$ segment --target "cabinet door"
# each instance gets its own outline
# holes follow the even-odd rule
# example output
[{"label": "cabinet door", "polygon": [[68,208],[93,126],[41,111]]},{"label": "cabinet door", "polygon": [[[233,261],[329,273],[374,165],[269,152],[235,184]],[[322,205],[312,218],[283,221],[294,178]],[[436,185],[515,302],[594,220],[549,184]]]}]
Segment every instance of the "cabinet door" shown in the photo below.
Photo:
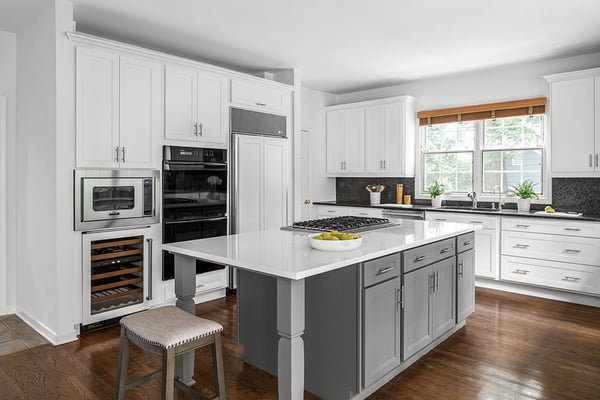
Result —
[{"label": "cabinet door", "polygon": [[364,119],[364,108],[359,108],[345,110],[345,121],[344,150],[345,156],[344,173],[357,173],[364,172],[364,138],[365,134]]},{"label": "cabinet door", "polygon": [[197,103],[198,79],[197,70],[178,66],[167,65],[165,72],[165,135],[166,139],[178,140],[197,141]]},{"label": "cabinet door", "polygon": [[158,159],[160,152],[158,148],[161,126],[161,80],[162,64],[134,58],[122,56],[120,60],[120,125],[121,167],[136,168],[160,168],[160,163]]},{"label": "cabinet door", "polygon": [[404,174],[405,156],[407,150],[404,144],[405,124],[404,107],[404,103],[394,103],[390,104],[376,105],[366,107],[365,114],[366,121],[365,140],[365,147],[366,151],[365,160],[365,166],[366,172],[381,173],[393,173]]},{"label": "cabinet door", "polygon": [[287,216],[287,208],[288,204],[287,191],[288,186],[287,151],[287,141],[280,139],[263,138],[264,145],[263,156],[263,162],[261,168],[261,175],[264,179],[263,188],[263,206],[262,210],[263,218],[263,224],[262,229],[273,229],[288,225]]},{"label": "cabinet door", "polygon": [[432,314],[433,318],[433,338],[435,339],[456,325],[456,298],[455,257],[453,257],[433,264],[434,289],[433,294],[433,310]]},{"label": "cabinet door", "polygon": [[389,132],[389,128],[387,118],[387,105],[375,105],[366,107],[365,112],[365,168],[366,172],[381,173],[385,172],[385,161],[386,161]]},{"label": "cabinet door", "polygon": [[263,183],[261,172],[261,167],[263,155],[263,146],[262,138],[242,135],[235,135],[235,141],[236,145],[235,154],[235,161],[236,187],[234,187],[235,209],[236,213],[235,218],[235,233],[241,233],[261,230],[261,222],[263,195]]},{"label": "cabinet door", "polygon": [[198,76],[198,106],[197,110],[198,136],[199,141],[214,143],[225,144],[227,140],[229,128],[228,123],[228,117],[229,111],[227,99],[227,90],[228,80],[224,77],[203,72],[200,72]]},{"label": "cabinet door", "polygon": [[345,143],[345,110],[335,110],[327,112],[326,119],[326,138],[327,142],[326,146],[327,156],[327,173],[343,173],[343,163],[345,159],[344,143]]},{"label": "cabinet door", "polygon": [[568,173],[593,172],[595,160],[594,141],[595,118],[594,113],[594,77],[553,82],[551,88],[552,166],[553,173]]},{"label": "cabinet door", "polygon": [[248,105],[254,107],[275,110],[286,113],[290,105],[290,93],[288,90],[265,86],[256,83],[237,80],[232,80],[232,89],[231,102],[239,104]]},{"label": "cabinet door", "polygon": [[337,174],[344,173],[360,173],[364,172],[364,107],[358,107],[360,108],[335,110],[327,112],[327,172]]},{"label": "cabinet door", "polygon": [[119,56],[114,52],[91,49],[83,47],[77,47],[76,54],[76,143],[77,153],[76,158],[78,167],[105,167],[118,168],[119,131]]},{"label": "cabinet door", "polygon": [[478,276],[496,279],[498,274],[499,252],[498,234],[496,230],[486,229],[481,229],[475,232],[475,274]]},{"label": "cabinet door", "polygon": [[404,283],[403,288],[404,292],[403,309],[403,330],[404,334],[403,349],[403,360],[407,359],[432,341],[433,337],[431,316],[430,314],[431,310],[432,272],[431,266],[422,268],[403,275]]},{"label": "cabinet door", "polygon": [[469,250],[457,255],[457,323],[465,319],[474,312],[475,308],[475,265],[474,267],[475,259],[474,250]]},{"label": "cabinet door", "polygon": [[395,278],[371,287],[364,290],[364,304],[363,369],[363,378],[364,386],[367,387],[383,376],[388,372],[400,364],[401,360],[401,324],[398,294],[400,286],[399,278]]}]

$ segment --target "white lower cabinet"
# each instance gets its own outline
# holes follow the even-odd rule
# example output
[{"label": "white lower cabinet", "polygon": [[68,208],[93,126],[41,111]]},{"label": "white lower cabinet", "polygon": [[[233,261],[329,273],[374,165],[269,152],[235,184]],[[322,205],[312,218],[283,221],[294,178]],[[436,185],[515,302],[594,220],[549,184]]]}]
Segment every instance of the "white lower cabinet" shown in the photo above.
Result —
[{"label": "white lower cabinet", "polygon": [[475,232],[475,258],[474,262],[475,268],[475,275],[479,277],[497,279],[499,274],[498,268],[500,255],[499,247],[500,225],[500,217],[488,215],[469,213],[436,212],[426,211],[426,220],[435,220],[479,224],[483,227]]},{"label": "white lower cabinet", "polygon": [[596,295],[600,294],[600,230],[597,223],[584,221],[536,219],[532,218],[502,218],[502,233],[501,280],[556,289]]},{"label": "white lower cabinet", "polygon": [[382,217],[383,209],[379,208],[365,207],[348,207],[338,206],[316,205],[316,212],[317,218],[327,218],[341,216],[349,216],[372,217]]},{"label": "white lower cabinet", "polygon": [[404,330],[403,353],[403,359],[406,360],[444,333],[455,326],[456,308],[455,258],[453,253],[452,257],[404,274],[403,279],[403,323]]}]

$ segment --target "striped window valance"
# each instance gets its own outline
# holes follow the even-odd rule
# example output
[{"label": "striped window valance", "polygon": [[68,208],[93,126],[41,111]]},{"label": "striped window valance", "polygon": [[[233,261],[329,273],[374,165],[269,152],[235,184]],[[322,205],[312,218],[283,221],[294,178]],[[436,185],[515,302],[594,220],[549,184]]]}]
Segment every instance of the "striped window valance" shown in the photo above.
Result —
[{"label": "striped window valance", "polygon": [[478,105],[475,105],[417,112],[420,126],[456,122],[490,119],[540,114],[544,114],[547,101],[546,97]]}]

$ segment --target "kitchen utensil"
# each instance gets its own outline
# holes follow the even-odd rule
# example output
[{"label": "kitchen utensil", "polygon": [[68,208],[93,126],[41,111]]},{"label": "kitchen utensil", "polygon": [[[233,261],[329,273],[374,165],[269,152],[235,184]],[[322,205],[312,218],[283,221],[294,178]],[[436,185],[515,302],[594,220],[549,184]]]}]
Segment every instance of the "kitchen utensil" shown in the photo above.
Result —
[{"label": "kitchen utensil", "polygon": [[365,188],[367,191],[371,193],[372,191],[369,185],[368,184]]}]

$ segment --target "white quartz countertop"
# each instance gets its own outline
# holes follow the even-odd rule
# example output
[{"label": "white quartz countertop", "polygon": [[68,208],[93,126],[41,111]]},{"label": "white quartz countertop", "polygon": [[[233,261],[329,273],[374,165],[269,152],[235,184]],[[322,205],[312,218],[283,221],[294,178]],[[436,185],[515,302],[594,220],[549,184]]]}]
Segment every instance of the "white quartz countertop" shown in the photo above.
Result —
[{"label": "white quartz countertop", "polygon": [[474,225],[440,221],[403,220],[401,225],[361,233],[362,243],[358,249],[340,252],[331,252],[312,249],[309,244],[307,234],[276,229],[231,235],[173,243],[163,245],[161,249],[174,253],[214,262],[272,276],[298,280],[330,271],[343,267],[423,245],[479,229],[480,225]]}]

